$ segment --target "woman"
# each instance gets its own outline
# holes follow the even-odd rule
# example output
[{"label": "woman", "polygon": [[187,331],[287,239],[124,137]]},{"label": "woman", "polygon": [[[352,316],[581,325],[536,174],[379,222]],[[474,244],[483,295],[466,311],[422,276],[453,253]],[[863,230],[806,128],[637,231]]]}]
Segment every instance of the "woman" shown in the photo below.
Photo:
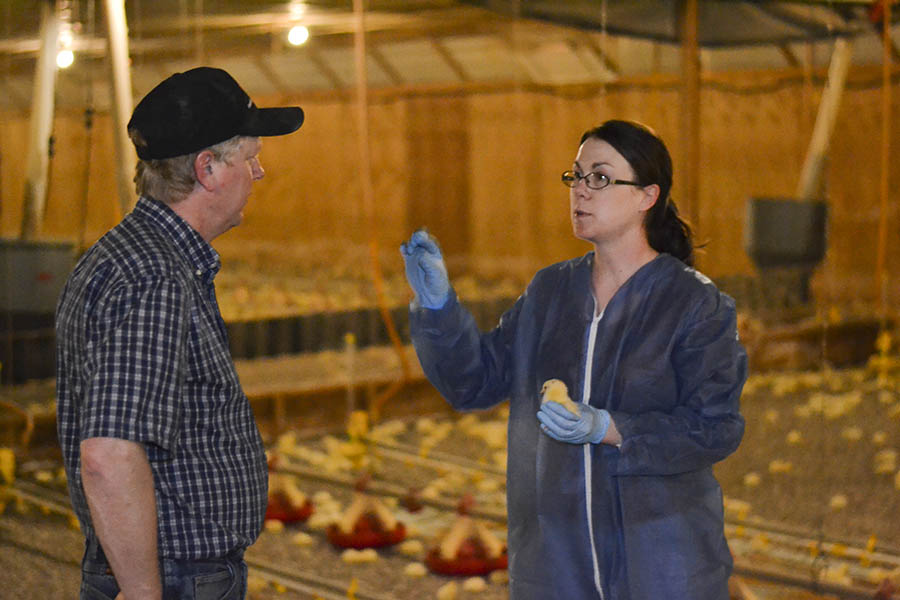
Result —
[{"label": "woman", "polygon": [[[411,335],[426,376],[457,410],[487,408],[509,398],[508,497],[510,597],[516,600],[580,599],[627,600],[676,599],[725,600],[732,562],[723,531],[722,493],[711,467],[737,449],[745,428],[738,401],[746,375],[746,355],[737,337],[735,306],[707,277],[692,269],[693,249],[690,231],[669,196],[672,182],[671,158],[663,142],[645,127],[616,119],[584,133],[571,171],[561,176],[570,189],[570,212],[575,236],[593,244],[593,252],[539,270],[525,292],[491,332],[482,334],[452,291],[437,243],[421,230],[401,247],[408,278],[416,296],[411,306]],[[563,380],[577,403],[577,416],[556,402],[541,403],[541,387],[550,379]]]}]

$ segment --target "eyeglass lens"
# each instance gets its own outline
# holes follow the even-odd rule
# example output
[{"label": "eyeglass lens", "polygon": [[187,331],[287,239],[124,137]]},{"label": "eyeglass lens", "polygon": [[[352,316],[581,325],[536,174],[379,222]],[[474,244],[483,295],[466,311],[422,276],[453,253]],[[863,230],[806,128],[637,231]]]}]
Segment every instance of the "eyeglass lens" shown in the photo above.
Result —
[{"label": "eyeglass lens", "polygon": [[581,175],[573,171],[567,171],[562,174],[561,180],[567,187],[575,187],[580,180],[584,179],[587,187],[597,190],[602,189],[609,185],[610,180],[606,175],[595,172],[591,172],[585,175]]}]

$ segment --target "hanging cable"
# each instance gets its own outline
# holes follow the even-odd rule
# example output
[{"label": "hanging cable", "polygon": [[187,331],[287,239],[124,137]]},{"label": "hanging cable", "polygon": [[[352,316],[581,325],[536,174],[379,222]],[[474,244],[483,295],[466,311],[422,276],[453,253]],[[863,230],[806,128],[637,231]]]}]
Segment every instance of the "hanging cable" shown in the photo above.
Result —
[{"label": "hanging cable", "polygon": [[882,44],[883,48],[882,67],[882,112],[880,197],[876,267],[876,291],[878,302],[878,314],[882,332],[886,328],[887,294],[886,254],[887,250],[887,220],[889,207],[890,145],[892,92],[891,69],[891,1],[884,1],[882,19]]},{"label": "hanging cable", "polygon": [[403,374],[402,379],[394,382],[384,391],[373,399],[369,408],[372,423],[376,422],[384,403],[398,392],[411,379],[411,371],[404,347],[387,305],[379,254],[378,234],[374,209],[374,190],[372,180],[368,120],[368,84],[366,68],[365,11],[362,0],[353,0],[353,7],[355,20],[354,35],[354,47],[357,99],[358,138],[361,173],[359,178],[362,188],[363,213],[368,233],[368,245],[372,280],[375,291],[377,305],[393,346],[397,353]]}]

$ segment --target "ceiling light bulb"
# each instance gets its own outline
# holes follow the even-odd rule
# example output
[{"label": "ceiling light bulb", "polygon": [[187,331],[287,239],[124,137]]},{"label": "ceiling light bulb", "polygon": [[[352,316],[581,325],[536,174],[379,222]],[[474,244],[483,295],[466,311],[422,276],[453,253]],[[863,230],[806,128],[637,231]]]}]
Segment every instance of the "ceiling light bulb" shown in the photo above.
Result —
[{"label": "ceiling light bulb", "polygon": [[56,59],[57,66],[62,69],[68,68],[73,64],[74,60],[74,53],[70,50],[62,50],[58,52]]},{"label": "ceiling light bulb", "polygon": [[288,34],[288,40],[292,45],[297,46],[304,44],[309,38],[309,31],[307,27],[300,25],[292,27]]}]

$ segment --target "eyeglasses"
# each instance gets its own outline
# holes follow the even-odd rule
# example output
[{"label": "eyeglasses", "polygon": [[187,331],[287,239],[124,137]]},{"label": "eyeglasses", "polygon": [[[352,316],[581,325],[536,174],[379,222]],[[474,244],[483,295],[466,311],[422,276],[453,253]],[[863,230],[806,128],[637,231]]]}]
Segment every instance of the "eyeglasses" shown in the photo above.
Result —
[{"label": "eyeglasses", "polygon": [[637,182],[618,179],[611,179],[606,175],[596,172],[591,172],[585,175],[582,175],[574,171],[565,171],[561,176],[562,183],[568,187],[573,188],[577,185],[579,181],[584,180],[588,188],[595,190],[600,190],[612,185],[628,185],[642,187],[644,186]]}]

